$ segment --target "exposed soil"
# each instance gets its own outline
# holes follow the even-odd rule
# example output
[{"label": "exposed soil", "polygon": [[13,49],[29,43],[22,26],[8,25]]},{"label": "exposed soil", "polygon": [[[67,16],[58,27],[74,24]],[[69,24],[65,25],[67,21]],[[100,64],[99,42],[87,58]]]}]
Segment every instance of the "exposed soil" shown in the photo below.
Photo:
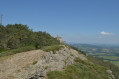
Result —
[{"label": "exposed soil", "polygon": [[23,70],[21,69],[25,69],[23,68],[28,65],[33,63],[35,61],[41,58],[41,56],[45,54],[46,53],[41,50],[31,50],[33,51],[24,52],[13,55],[8,58],[4,60],[0,61],[0,79],[14,79],[13,73],[14,74]]}]

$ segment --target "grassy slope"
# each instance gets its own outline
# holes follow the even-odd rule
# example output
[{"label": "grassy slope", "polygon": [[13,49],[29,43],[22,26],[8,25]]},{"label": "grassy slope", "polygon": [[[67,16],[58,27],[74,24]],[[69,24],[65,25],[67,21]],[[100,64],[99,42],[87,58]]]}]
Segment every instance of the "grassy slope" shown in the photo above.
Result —
[{"label": "grassy slope", "polygon": [[103,66],[109,69],[111,69],[115,77],[115,79],[119,79],[119,67],[118,67],[115,65],[108,62],[105,62],[101,60],[91,56],[87,57],[89,58],[89,60],[96,64],[100,66]]},{"label": "grassy slope", "polygon": [[3,59],[3,57],[11,55],[22,52],[33,50],[35,50],[35,47],[33,46],[24,46],[26,47],[16,48],[18,49],[5,50],[0,52],[0,59],[2,57]]},{"label": "grassy slope", "polygon": [[51,45],[53,46],[48,46],[41,48],[45,51],[48,52],[53,51],[54,55],[56,52],[57,51],[59,50],[64,47],[60,45]]},{"label": "grassy slope", "polygon": [[[119,75],[118,77],[119,71],[118,73],[119,69],[119,68],[115,67],[117,66],[111,65],[108,63],[104,63],[103,61],[99,60],[93,59],[93,57],[89,57],[90,62],[89,60],[89,62],[81,61],[81,60],[77,58],[76,57],[75,62],[78,62],[76,63],[68,66],[62,71],[52,71],[47,74],[48,78],[49,79],[108,79],[109,74],[106,73],[107,68],[112,70],[114,75],[115,75],[116,79],[119,79]],[[4,51],[3,50],[0,54],[0,56],[7,56],[17,53],[21,52],[35,49],[35,47],[33,46],[25,46],[27,47],[18,48],[20,49],[16,49]],[[47,46],[42,48],[43,50],[48,52],[51,51],[55,52],[55,51],[60,49],[63,47],[58,45],[54,45],[52,46]],[[92,62],[93,62],[93,64],[89,63]],[[81,52],[80,50],[79,52]],[[6,52],[8,53],[5,53]]]},{"label": "grassy slope", "polygon": [[[3,60],[9,58],[11,55],[19,53],[28,51],[32,50],[36,50],[35,46],[33,45],[29,46],[27,46],[15,49],[7,50],[1,50],[0,53],[0,60]],[[64,46],[58,45],[52,45],[50,46],[44,46],[39,49],[41,49],[47,52],[53,51],[54,55],[58,49],[59,50]]]},{"label": "grassy slope", "polygon": [[113,61],[112,63],[119,67],[119,61]]},{"label": "grassy slope", "polygon": [[[114,75],[115,75],[115,79],[119,79],[119,74],[118,76],[119,72],[119,68],[116,66],[110,63],[102,61],[102,60],[92,57],[88,56],[87,59],[88,57],[88,61],[83,61],[78,58],[74,58],[76,59],[74,61],[78,63],[76,63],[68,66],[62,71],[51,71],[47,73],[48,79],[109,79],[110,75],[110,74],[107,73],[106,70],[111,69]],[[74,49],[78,50],[75,48],[74,48]],[[81,53],[80,50],[79,52]]]},{"label": "grassy slope", "polygon": [[108,76],[109,78],[109,74],[106,73],[107,68],[102,66],[100,66],[96,64],[92,64],[88,62],[82,61],[78,58],[77,58],[74,60],[78,63],[70,65],[66,67],[63,71],[51,71],[47,74],[48,78],[49,79],[109,79]]}]

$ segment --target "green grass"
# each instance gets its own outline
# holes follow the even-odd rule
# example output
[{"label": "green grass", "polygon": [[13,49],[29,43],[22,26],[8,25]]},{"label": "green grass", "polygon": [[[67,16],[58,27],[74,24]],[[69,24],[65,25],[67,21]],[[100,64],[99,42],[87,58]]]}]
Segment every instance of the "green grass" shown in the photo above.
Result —
[{"label": "green grass", "polygon": [[22,47],[17,49],[7,50],[0,52],[0,57],[8,56],[11,55],[18,53],[27,51],[34,50],[36,48],[33,46],[24,46],[26,47]]},{"label": "green grass", "polygon": [[105,67],[94,64],[89,64],[89,63],[84,61],[83,63],[80,59],[76,58],[75,61],[80,63],[70,65],[66,67],[63,71],[51,71],[47,73],[48,79],[110,79],[108,78],[109,74],[106,73],[106,68]]},{"label": "green grass", "polygon": [[89,60],[94,63],[98,65],[103,66],[111,70],[112,70],[113,74],[115,77],[115,79],[119,79],[119,67],[109,62],[106,62],[96,58],[92,56],[88,56],[88,60]]},{"label": "green grass", "polygon": [[0,53],[3,52],[8,51],[3,49],[2,49],[1,48]]},{"label": "green grass", "polygon": [[36,61],[35,61],[31,64],[34,65],[38,62]]},{"label": "green grass", "polygon": [[99,58],[103,58],[105,60],[103,61],[107,61],[110,62],[119,67],[119,57],[115,56],[98,56]]},{"label": "green grass", "polygon": [[99,56],[97,57],[101,57],[105,59],[115,60],[119,59],[119,57],[115,56]]},{"label": "green grass", "polygon": [[112,63],[118,66],[119,68],[119,56],[113,55],[113,53],[106,53],[108,54],[104,53],[93,53],[94,57],[96,54],[96,57],[103,59],[105,61],[111,62]]},{"label": "green grass", "polygon": [[12,56],[10,55],[11,56],[6,56],[0,57],[0,61],[4,60]]},{"label": "green grass", "polygon": [[110,62],[112,63],[119,67],[119,61],[114,61]]},{"label": "green grass", "polygon": [[93,55],[105,55],[105,53],[93,53]]},{"label": "green grass", "polygon": [[85,52],[80,50],[77,48],[73,46],[68,46],[71,48],[77,51],[79,51],[77,52],[85,55],[87,54]]},{"label": "green grass", "polygon": [[[3,60],[7,58],[11,55],[18,53],[24,52],[32,50],[35,50],[36,49],[34,45],[30,45],[28,46],[27,46],[15,49],[1,50],[0,51],[0,60]],[[40,49],[42,49],[47,52],[52,51],[53,51],[54,54],[57,50],[59,50],[64,46],[57,45],[53,45],[51,46],[45,46]]]},{"label": "green grass", "polygon": [[54,55],[56,52],[57,51],[59,50],[64,47],[60,45],[54,45],[52,46],[48,46],[41,48],[45,51],[48,52],[53,51]]}]

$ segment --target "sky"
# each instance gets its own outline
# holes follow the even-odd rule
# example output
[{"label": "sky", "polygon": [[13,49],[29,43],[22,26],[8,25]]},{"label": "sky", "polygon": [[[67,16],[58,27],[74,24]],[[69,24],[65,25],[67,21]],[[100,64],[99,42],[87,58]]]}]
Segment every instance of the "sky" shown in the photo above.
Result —
[{"label": "sky", "polygon": [[67,42],[68,43],[79,43],[98,44],[106,44],[119,45],[119,0],[0,0],[0,14],[3,14],[3,20],[2,24],[4,25],[11,24],[24,24],[30,26],[28,27],[34,31],[45,31],[49,33],[53,36],[56,37],[56,35],[58,35],[62,37],[63,41]]}]

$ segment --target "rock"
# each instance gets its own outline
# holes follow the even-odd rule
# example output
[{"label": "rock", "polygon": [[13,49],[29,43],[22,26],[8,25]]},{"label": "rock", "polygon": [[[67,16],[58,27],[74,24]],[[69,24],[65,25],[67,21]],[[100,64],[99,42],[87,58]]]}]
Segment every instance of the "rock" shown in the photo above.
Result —
[{"label": "rock", "polygon": [[40,73],[40,76],[38,77],[45,77],[46,74],[44,70],[43,69]]},{"label": "rock", "polygon": [[85,61],[86,60],[88,59],[82,54],[79,54],[76,50],[72,49],[67,48],[69,47],[63,46],[65,47],[60,50],[55,52],[57,53],[53,54],[52,50],[51,52],[43,52],[46,54],[44,54],[40,57],[34,60],[38,62],[37,63],[33,65],[31,64],[30,66],[29,64],[27,68],[25,68],[24,72],[19,72],[21,73],[14,75],[18,78],[15,79],[45,79],[46,75],[47,72],[55,70],[59,70],[59,71],[63,70],[65,66],[75,63],[74,60],[76,57],[79,57],[80,59]]},{"label": "rock", "polygon": [[109,79],[115,79],[115,76],[113,75],[111,70],[110,70],[105,71],[109,74],[110,74],[110,75]]},{"label": "rock", "polygon": [[112,71],[110,70],[105,71],[110,74],[112,74]]}]

